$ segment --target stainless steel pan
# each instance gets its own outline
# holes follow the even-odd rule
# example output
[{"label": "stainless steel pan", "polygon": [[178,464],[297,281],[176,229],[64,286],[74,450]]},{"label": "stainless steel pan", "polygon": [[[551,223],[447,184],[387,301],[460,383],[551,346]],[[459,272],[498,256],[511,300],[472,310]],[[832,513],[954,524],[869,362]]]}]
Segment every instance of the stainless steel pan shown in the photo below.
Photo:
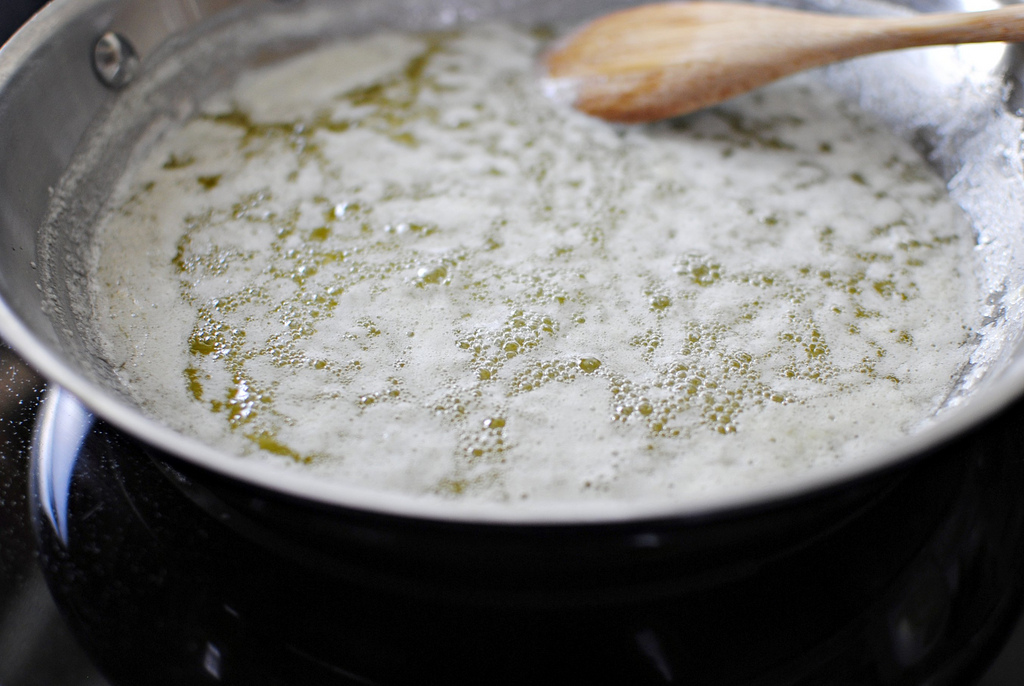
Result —
[{"label": "stainless steel pan", "polygon": [[[313,664],[332,667],[335,681],[410,683],[432,671],[450,681],[517,683],[554,676],[567,683],[629,678],[632,684],[687,678],[703,683],[956,683],[978,666],[1019,603],[1024,522],[1021,414],[1024,410],[1024,171],[1021,156],[1019,53],[1015,48],[940,49],[865,59],[823,70],[820,76],[913,143],[945,179],[976,231],[989,313],[975,362],[932,427],[847,469],[733,496],[658,507],[538,509],[525,514],[374,495],[261,469],[173,431],[135,409],[92,348],[89,323],[75,313],[90,215],[101,205],[132,147],[155,119],[181,117],[193,102],[254,61],[334,36],[356,34],[381,26],[421,30],[500,16],[528,22],[571,21],[598,13],[617,3],[590,0],[556,3],[537,0],[305,0],[55,0],[0,50],[0,334],[49,380],[73,394],[98,417],[104,440],[71,446],[145,475],[122,478],[126,511],[212,532],[212,550],[237,551],[205,562],[219,585],[223,569],[244,570],[233,581],[247,587],[269,569],[272,592],[302,605],[295,614],[271,612],[269,622],[311,635],[298,675]],[[67,551],[75,538],[43,526],[39,536],[59,596],[86,577]],[[61,417],[82,417],[78,402],[56,391],[44,413],[37,443],[37,472],[50,475]],[[242,634],[251,675],[265,661],[299,659],[270,653]],[[852,0],[823,8],[865,13],[909,11],[904,7]],[[182,506],[160,484],[170,485],[216,519],[177,516]],[[117,660],[121,645],[104,643],[85,620],[81,635]],[[75,159],[88,161],[90,184],[69,184]],[[362,650],[337,651],[332,636],[345,636]],[[165,587],[139,587],[141,597],[161,597]],[[274,34],[266,36],[256,15],[269,17]],[[123,566],[130,571],[135,550],[125,550]],[[81,596],[68,595],[80,618]]]},{"label": "stainless steel pan", "polygon": [[[531,0],[464,2],[285,2],[216,0],[106,1],[56,1],[13,38],[0,53],[0,325],[4,337],[48,378],[68,389],[97,414],[149,444],[192,463],[239,480],[320,502],[438,518],[606,521],[610,519],[713,510],[786,497],[894,464],[939,444],[992,416],[1018,396],[1024,381],[1024,365],[1019,364],[1024,276],[1024,234],[1020,231],[1024,193],[1019,147],[1020,123],[1014,108],[1020,96],[1014,51],[996,47],[918,51],[865,59],[823,71],[820,76],[915,143],[948,182],[951,192],[973,222],[986,272],[982,276],[989,299],[990,314],[975,361],[941,419],[932,428],[843,470],[799,478],[747,494],[656,508],[643,504],[613,512],[603,507],[512,514],[477,508],[454,508],[325,484],[243,462],[171,430],[136,411],[96,353],[86,315],[76,305],[75,293],[84,289],[82,256],[89,244],[88,218],[98,210],[135,142],[156,119],[180,117],[197,100],[262,54],[293,50],[326,37],[361,33],[379,26],[426,30],[489,17],[508,17],[522,21],[570,21],[602,12],[612,3],[595,0],[548,4]],[[88,182],[61,182],[76,154],[89,165]],[[852,1],[841,9],[851,12],[901,12],[900,7]],[[251,20],[259,14],[272,17],[268,25]],[[40,238],[40,227],[48,223],[53,229]]]}]

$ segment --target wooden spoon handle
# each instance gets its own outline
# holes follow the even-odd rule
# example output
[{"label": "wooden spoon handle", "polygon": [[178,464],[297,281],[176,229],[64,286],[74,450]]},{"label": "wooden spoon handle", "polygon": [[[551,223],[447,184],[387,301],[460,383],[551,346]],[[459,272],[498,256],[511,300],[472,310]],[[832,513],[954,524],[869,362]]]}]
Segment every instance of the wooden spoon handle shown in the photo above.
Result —
[{"label": "wooden spoon handle", "polygon": [[1006,7],[982,12],[923,14],[910,17],[891,18],[884,20],[888,25],[895,48],[962,43],[1003,42],[1024,42],[1024,5],[1012,5]]},{"label": "wooden spoon handle", "polygon": [[[757,29],[770,29],[773,34],[785,37],[787,45],[781,49],[771,47],[764,41],[748,41],[753,52],[770,49],[777,56],[788,53],[792,62],[779,65],[785,74],[863,55],[908,48],[952,44],[994,42],[1024,42],[1024,5],[1014,5],[992,10],[979,12],[923,14],[903,17],[860,17],[804,13],[798,25],[785,26],[786,16],[794,11],[769,9],[764,24],[757,23]],[[750,37],[737,36],[737,44],[741,38],[746,43]]]}]

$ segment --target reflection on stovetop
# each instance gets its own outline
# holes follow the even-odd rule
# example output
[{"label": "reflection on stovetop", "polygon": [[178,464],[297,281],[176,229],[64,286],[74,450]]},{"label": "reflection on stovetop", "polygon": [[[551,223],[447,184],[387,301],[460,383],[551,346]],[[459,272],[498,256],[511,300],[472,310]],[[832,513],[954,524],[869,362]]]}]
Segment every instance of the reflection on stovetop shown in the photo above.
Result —
[{"label": "reflection on stovetop", "polygon": [[[89,542],[95,557],[91,564],[104,565],[103,545],[115,550],[136,544],[143,551],[138,559],[122,555],[120,565],[129,564],[114,578],[97,577],[103,582],[112,581],[113,587],[92,588],[91,609],[100,608],[96,616],[81,616],[82,606],[65,603],[65,609],[59,609],[53,598],[65,596],[70,590],[89,587],[88,571],[82,569],[78,578],[49,574],[49,584],[41,571],[37,534],[64,536],[76,525],[60,518],[76,508],[80,520],[101,519],[117,512],[117,506],[104,514],[101,503],[53,502],[71,492],[70,483],[43,484],[42,531],[33,531],[29,493],[29,450],[38,415],[43,385],[39,378],[6,348],[0,349],[0,596],[0,686],[69,686],[73,684],[106,684],[68,625],[95,636],[112,630],[99,622],[104,612],[138,620],[137,616],[117,605],[138,595],[116,584],[153,585],[152,574],[167,574],[167,570],[146,568],[144,546],[115,532],[106,541],[100,535]],[[177,606],[173,599],[156,599],[155,606],[165,615],[127,629],[122,648],[125,662],[130,662],[143,632],[153,641],[190,635],[188,629],[178,625],[195,621],[208,631],[210,618],[190,615],[199,604],[186,601]],[[206,643],[186,647],[184,654],[201,657],[178,674],[181,683],[196,683],[206,678],[216,682],[221,661],[228,658],[219,651],[230,649],[232,633],[246,630],[241,624],[233,623],[230,606],[222,606],[214,624],[225,640],[220,646],[205,635],[194,634],[193,641]],[[978,682],[978,686],[1006,686],[1024,684],[1024,620],[1019,620],[1007,646]],[[124,473],[111,473],[118,465],[98,465],[101,490],[113,495],[126,484]],[[204,545],[202,525],[193,530],[175,534],[191,564],[202,563],[189,557]],[[161,535],[162,521],[154,521],[150,519],[143,528],[135,528],[134,536]],[[71,479],[73,464],[50,469],[50,477]],[[365,683],[358,675],[338,673],[331,678],[339,683]],[[42,554],[52,568],[54,549]],[[87,415],[78,418],[79,430],[90,421]],[[209,570],[203,570],[196,578],[210,578]],[[195,587],[197,595],[210,589]],[[107,664],[107,673],[118,673]],[[168,646],[169,653],[181,648]],[[54,582],[64,587],[52,589]],[[92,509],[80,511],[83,504]]]},{"label": "reflection on stovetop", "polygon": [[54,601],[37,562],[36,543],[31,526],[28,493],[29,448],[44,387],[42,380],[24,363],[0,343],[0,686],[69,686],[81,684],[101,686],[105,683],[68,628]]}]

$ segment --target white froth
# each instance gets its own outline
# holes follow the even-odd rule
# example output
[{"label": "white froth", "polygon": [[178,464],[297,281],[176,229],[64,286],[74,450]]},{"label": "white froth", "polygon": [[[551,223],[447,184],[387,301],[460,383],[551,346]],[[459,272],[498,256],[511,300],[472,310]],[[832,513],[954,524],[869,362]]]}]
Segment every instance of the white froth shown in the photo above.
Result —
[{"label": "white froth", "polygon": [[143,408],[173,426],[253,460],[260,456],[320,479],[427,496],[529,503],[589,499],[673,499],[837,465],[897,440],[932,415],[950,392],[967,357],[979,299],[971,268],[971,238],[941,185],[910,148],[812,81],[791,80],[708,112],[650,127],[615,128],[546,101],[534,79],[535,37],[506,26],[483,26],[449,36],[380,35],[342,44],[251,73],[181,129],[169,132],[130,170],[98,233],[94,299],[104,324],[105,352]]}]

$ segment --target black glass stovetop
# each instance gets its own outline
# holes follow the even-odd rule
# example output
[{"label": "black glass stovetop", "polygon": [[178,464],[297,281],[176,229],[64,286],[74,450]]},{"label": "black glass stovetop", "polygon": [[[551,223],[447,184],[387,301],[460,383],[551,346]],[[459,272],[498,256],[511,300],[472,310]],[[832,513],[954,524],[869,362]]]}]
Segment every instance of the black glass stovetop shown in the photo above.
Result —
[{"label": "black glass stovetop", "polygon": [[[146,609],[135,610],[122,605],[140,602],[138,587],[171,588],[188,593],[191,574],[207,583],[212,571],[204,568],[203,525],[173,533],[186,564],[169,567],[147,555],[146,539],[162,535],[160,521],[132,510],[146,494],[125,498],[121,489],[132,488],[130,469],[120,469],[116,464],[94,465],[83,472],[73,464],[48,466],[46,473],[64,484],[40,484],[30,455],[47,385],[9,349],[0,346],[0,686],[67,686],[86,684],[99,686],[146,683],[370,683],[357,674],[321,673],[312,681],[227,679],[221,670],[232,635],[246,630],[230,603],[215,602],[211,605],[218,616],[198,616],[188,608],[202,606],[174,598],[144,598]],[[1024,683],[1024,614],[1020,615],[1007,640],[1004,634],[982,639],[998,644],[978,647],[981,654],[995,656],[976,682],[978,686],[1019,686]],[[90,415],[73,413],[66,429],[51,435],[49,440],[76,442],[91,425]],[[87,544],[67,547],[78,559],[54,559],[53,539],[73,537],[89,531]],[[94,663],[88,645],[100,634],[105,647],[102,672]],[[139,646],[150,656],[166,658],[160,665],[137,665]],[[90,500],[64,501],[77,498],[72,483],[85,479]],[[52,574],[54,565],[76,570],[72,576]],[[175,651],[180,651],[192,664],[176,664]],[[209,586],[197,584],[194,594],[209,593]],[[89,595],[81,604],[75,600],[77,592]],[[284,650],[295,650],[282,635]],[[119,565],[116,574],[110,574],[110,564]],[[90,580],[92,570],[101,586]],[[135,680],[148,673],[147,682]],[[58,445],[52,454],[62,454]]]}]

